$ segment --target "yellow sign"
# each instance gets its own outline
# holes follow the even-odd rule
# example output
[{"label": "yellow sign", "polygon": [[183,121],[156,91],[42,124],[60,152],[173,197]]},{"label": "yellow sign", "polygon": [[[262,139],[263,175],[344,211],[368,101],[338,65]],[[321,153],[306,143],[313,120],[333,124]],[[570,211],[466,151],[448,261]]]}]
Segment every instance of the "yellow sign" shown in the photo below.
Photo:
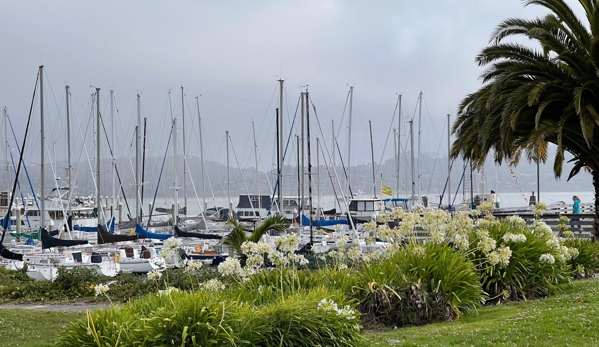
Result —
[{"label": "yellow sign", "polygon": [[388,196],[392,196],[393,194],[393,192],[391,188],[386,186],[382,186],[382,194]]}]

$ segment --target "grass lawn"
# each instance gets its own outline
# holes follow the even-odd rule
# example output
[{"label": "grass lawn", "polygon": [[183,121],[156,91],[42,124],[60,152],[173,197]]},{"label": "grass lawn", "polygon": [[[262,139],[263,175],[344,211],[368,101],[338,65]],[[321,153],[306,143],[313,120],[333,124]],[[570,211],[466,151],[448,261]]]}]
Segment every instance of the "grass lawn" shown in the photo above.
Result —
[{"label": "grass lawn", "polygon": [[[358,346],[494,346],[599,346],[599,279],[574,281],[571,288],[561,295],[547,299],[507,304],[481,309],[478,315],[465,317],[455,322],[431,324],[426,326],[394,329],[386,332],[368,332],[364,334],[365,340]],[[59,333],[65,331],[71,321],[85,316],[84,312],[54,312],[19,309],[0,309],[0,346],[54,346]]]},{"label": "grass lawn", "polygon": [[574,281],[572,287],[560,295],[546,299],[506,304],[482,309],[477,316],[469,316],[453,322],[432,324],[425,326],[393,329],[389,331],[364,334],[366,340],[359,346],[512,346],[599,346],[599,279]]},{"label": "grass lawn", "polygon": [[44,311],[25,309],[0,309],[0,346],[27,347],[55,346],[58,339],[57,335],[67,329],[71,321],[85,317],[85,312]]}]

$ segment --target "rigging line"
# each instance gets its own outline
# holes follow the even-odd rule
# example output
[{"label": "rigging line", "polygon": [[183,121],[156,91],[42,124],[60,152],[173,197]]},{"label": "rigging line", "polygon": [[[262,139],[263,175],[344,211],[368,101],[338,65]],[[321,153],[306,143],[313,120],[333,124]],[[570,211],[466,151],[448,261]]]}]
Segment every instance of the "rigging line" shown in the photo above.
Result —
[{"label": "rigging line", "polygon": [[[295,121],[297,120],[297,115],[300,104],[299,100],[298,98],[298,103],[296,106],[296,110],[290,129],[286,145],[283,154],[282,159],[283,157],[283,161],[281,164],[282,169],[284,166],[284,160],[286,156],[287,151],[291,142],[292,136],[292,132],[291,132],[295,125]],[[280,177],[277,177],[274,188],[273,195],[271,198],[271,209],[274,203],[274,199],[277,194],[277,189],[280,189],[279,184]],[[282,208],[283,202],[278,202],[281,206],[280,210],[282,211]],[[282,137],[282,134],[278,135]]]},{"label": "rigging line", "polygon": [[[208,184],[209,186],[214,207],[217,207],[216,201],[213,188],[210,179],[208,172],[206,165],[205,166],[206,161],[204,157],[204,162],[202,166],[203,173],[204,173],[207,180],[208,180]],[[205,139],[204,134],[203,125],[201,129],[199,129],[199,135],[201,136],[196,137],[197,143],[199,148],[201,148],[201,145],[199,141],[200,137]],[[198,104],[198,114],[201,114],[200,110]]]},{"label": "rigging line", "polygon": [[[32,116],[35,99],[38,83],[40,79],[39,71],[37,75],[29,113],[28,119],[23,140],[22,148],[24,149],[29,128]],[[16,173],[9,204],[6,206],[12,207],[16,190],[18,178],[23,160],[23,155],[24,151],[20,151],[19,162]],[[5,237],[6,231],[8,228],[8,223],[10,220],[10,215],[12,211],[9,209],[6,215],[2,224],[3,230],[2,235],[0,239],[0,244],[1,246]],[[3,245],[2,247],[2,251],[4,250]]]},{"label": "rigging line", "polygon": [[[23,192],[21,188],[20,182],[21,181],[17,180],[18,188],[21,198],[21,202],[22,201],[24,205],[23,205],[25,208],[25,203],[26,201],[24,197]],[[31,223],[29,217],[29,216],[26,212],[24,216],[26,220],[28,228],[31,228]],[[11,163],[13,164],[13,172],[17,173],[16,172],[16,169],[14,165],[15,165],[14,161],[14,157],[11,151],[10,155],[11,159]]]},{"label": "rigging line", "polygon": [[[430,179],[429,180],[428,188],[427,192],[430,194],[433,178],[433,173],[435,172],[436,166],[439,160],[438,154],[435,158],[432,170],[430,175],[429,176]],[[437,154],[439,153],[441,145],[441,141],[438,141],[439,145],[437,152]],[[445,124],[443,127],[443,131],[445,128]],[[448,178],[449,176],[449,172],[447,176]]]},{"label": "rigging line", "polygon": [[[336,134],[334,138],[338,138],[342,128],[345,115],[349,101],[350,97],[351,89],[351,87],[347,94],[346,99],[341,119],[339,123],[338,129]],[[334,143],[333,146],[334,148]]]},{"label": "rigging line", "polygon": [[391,126],[389,128],[387,136],[379,162],[379,164],[376,172],[375,177],[379,177],[380,176],[383,159],[389,139],[391,131],[393,128],[395,117],[396,114],[399,106],[398,102],[395,103],[395,108],[391,122]]},{"label": "rigging line", "polygon": [[[124,191],[121,178],[120,173],[116,164],[115,163],[115,167],[114,167],[118,182],[125,201],[125,206],[126,204],[127,211],[129,214],[131,213],[126,197],[125,191]],[[109,140],[107,130],[103,120],[103,117],[101,115],[100,120],[101,124],[104,135],[108,145],[110,155],[113,156],[113,149],[112,145]]]},{"label": "rigging line", "polygon": [[[248,186],[243,175],[243,172],[238,160],[233,144],[231,143],[231,148],[234,157],[239,169],[241,178],[244,185],[250,201],[250,205],[252,210],[256,210],[255,209],[253,205]],[[230,135],[228,141],[231,142],[230,140]],[[259,195],[258,198],[259,199],[260,199]]]},{"label": "rigging line", "polygon": [[[329,162],[326,159],[326,154],[324,151],[323,146],[320,146],[320,150],[325,160],[323,160],[327,171],[327,175],[331,184],[334,200],[337,204],[334,203],[334,208],[338,205],[341,210],[341,203],[339,200],[338,194],[337,194],[334,181],[332,176],[330,170]],[[323,208],[323,205],[319,207]]]},{"label": "rigging line", "polygon": [[[7,117],[11,130],[16,146],[20,156],[21,156],[21,148],[18,143],[16,135],[11,121],[9,116],[7,114]],[[22,163],[31,191],[35,194],[27,168],[25,162]],[[23,196],[23,192],[20,187],[19,177],[19,172],[15,171],[15,180],[17,180],[21,197],[23,204],[25,204],[25,200]],[[25,214],[29,228],[31,225],[28,214]],[[41,210],[37,199],[33,199],[38,209]],[[14,159],[13,161],[13,170],[17,170],[14,164]],[[12,207],[12,204],[7,205]],[[12,159],[12,152],[11,157]]]},{"label": "rigging line", "polygon": [[[346,180],[348,181],[348,177],[347,168],[345,167],[341,151],[338,141],[335,142],[335,143],[337,151],[339,155],[340,163],[343,170],[343,173]],[[351,197],[353,197],[353,194],[350,183],[349,185],[348,183],[349,195]]]},{"label": "rigging line", "polygon": [[[342,186],[336,171],[336,168],[332,166],[332,158],[328,149],[328,146],[326,145],[326,141],[323,141],[325,148],[327,156],[324,157],[324,161],[326,162],[327,157],[330,162],[333,169],[334,175],[337,181],[337,183],[339,187],[340,192],[343,197],[343,186]],[[312,106],[314,113],[318,126],[319,132],[320,130],[321,137],[324,137],[324,133],[323,133],[319,118],[314,104],[311,98],[310,97],[309,101]],[[345,203],[347,212],[349,213],[348,204],[347,205],[347,200],[343,199]],[[354,227],[353,222],[349,221],[353,229]]]},{"label": "rigging line", "polygon": [[[171,142],[171,139],[174,128],[174,124],[172,125],[171,126],[171,130],[169,134],[168,140],[165,151],[165,155],[164,155],[162,164],[156,187],[155,193],[153,199],[152,206],[149,212],[148,222],[147,223],[146,228],[149,228],[157,196],[164,168],[168,154],[169,146]],[[175,221],[172,222],[175,223]],[[177,213],[178,215],[178,210]]]}]

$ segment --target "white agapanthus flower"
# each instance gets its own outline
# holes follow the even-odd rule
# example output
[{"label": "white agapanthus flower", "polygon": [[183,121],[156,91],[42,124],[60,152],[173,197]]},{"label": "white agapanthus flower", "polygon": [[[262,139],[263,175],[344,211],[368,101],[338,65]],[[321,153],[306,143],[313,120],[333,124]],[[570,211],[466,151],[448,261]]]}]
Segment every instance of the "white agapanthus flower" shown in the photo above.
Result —
[{"label": "white agapanthus flower", "polygon": [[149,272],[148,271],[147,276],[148,280],[160,280],[162,276],[162,273],[158,271],[154,270]]},{"label": "white agapanthus flower", "polygon": [[172,293],[175,292],[179,292],[179,289],[174,287],[168,287],[167,289],[163,290],[159,290],[158,293],[159,296],[168,296]]},{"label": "white agapanthus flower", "polygon": [[496,248],[496,242],[494,239],[487,237],[488,238],[483,238],[479,241],[477,245],[477,249],[486,254],[487,254],[492,251]]},{"label": "white agapanthus flower", "polygon": [[527,225],[526,221],[521,217],[516,215],[510,215],[512,216],[507,216],[505,219],[506,223],[517,228],[525,228]]},{"label": "white agapanthus flower", "polygon": [[349,241],[349,237],[346,235],[342,235],[338,237],[336,243],[335,241],[335,246],[338,248],[344,248]]},{"label": "white agapanthus flower", "polygon": [[199,270],[203,265],[203,263],[202,262],[190,259],[186,259],[184,262],[184,267],[185,265],[184,271],[187,272],[194,272]]},{"label": "white agapanthus flower", "polygon": [[364,230],[369,233],[372,233],[376,231],[377,229],[377,223],[373,220],[370,221],[364,224]]},{"label": "white agapanthus flower", "polygon": [[212,291],[216,291],[225,289],[225,286],[220,280],[216,279],[212,279],[205,282],[201,283],[201,288],[207,290]]},{"label": "white agapanthus flower", "polygon": [[513,234],[515,233],[511,233],[507,232],[509,233],[504,234],[502,238],[504,242],[509,242],[516,243],[525,242],[527,238],[526,237],[524,234],[519,233]]},{"label": "white agapanthus flower", "polygon": [[555,262],[555,259],[553,255],[547,253],[541,255],[539,261],[543,263],[552,264],[556,263]]},{"label": "white agapanthus flower", "polygon": [[217,268],[219,273],[223,276],[226,276],[239,275],[241,271],[241,266],[239,261],[237,258],[227,257],[226,260],[220,263]]},{"label": "white agapanthus flower", "polygon": [[171,237],[164,241],[164,245],[167,250],[176,250],[181,246],[182,242],[182,240],[178,238],[172,237]]},{"label": "white agapanthus flower", "polygon": [[377,221],[383,223],[388,223],[390,220],[390,215],[387,213],[379,213],[377,217]]},{"label": "white agapanthus flower", "polygon": [[108,284],[99,284],[94,286],[95,294],[95,296],[100,296],[98,295],[105,294],[109,289],[109,288]]},{"label": "white agapanthus flower", "polygon": [[469,249],[470,245],[469,239],[467,234],[456,234],[453,239],[454,246],[459,250],[462,251],[466,251]]}]

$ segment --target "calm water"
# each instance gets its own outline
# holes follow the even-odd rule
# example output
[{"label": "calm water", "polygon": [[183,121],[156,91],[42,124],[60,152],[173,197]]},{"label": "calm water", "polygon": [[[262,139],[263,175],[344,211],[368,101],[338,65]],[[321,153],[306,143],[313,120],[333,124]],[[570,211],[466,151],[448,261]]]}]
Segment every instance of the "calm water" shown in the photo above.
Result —
[{"label": "calm water", "polygon": [[[548,205],[554,204],[562,201],[568,204],[572,204],[572,195],[578,195],[584,205],[594,203],[594,192],[590,191],[584,192],[541,192],[540,196],[540,200]],[[511,192],[509,193],[498,193],[501,201],[500,207],[509,207],[528,206],[528,200],[530,196],[530,192],[521,193],[517,192]],[[201,202],[194,198],[188,198],[188,215],[196,215],[200,213],[200,208]],[[217,206],[225,207],[228,206],[227,197],[216,197],[214,198],[208,198],[208,207]],[[334,196],[328,195],[322,197],[320,203],[324,209],[331,209],[335,207],[335,200]],[[173,201],[170,199],[161,198],[156,200],[156,207],[170,207]],[[439,195],[428,195],[430,203],[439,204]],[[237,205],[238,197],[232,197],[232,204],[234,208]],[[462,202],[462,196],[458,195],[455,201],[456,204]],[[144,204],[145,209],[149,206],[150,200],[146,200]],[[314,196],[313,204],[318,206],[318,200]],[[447,197],[444,196],[443,205],[447,204]],[[182,198],[179,204],[183,204]]]}]

